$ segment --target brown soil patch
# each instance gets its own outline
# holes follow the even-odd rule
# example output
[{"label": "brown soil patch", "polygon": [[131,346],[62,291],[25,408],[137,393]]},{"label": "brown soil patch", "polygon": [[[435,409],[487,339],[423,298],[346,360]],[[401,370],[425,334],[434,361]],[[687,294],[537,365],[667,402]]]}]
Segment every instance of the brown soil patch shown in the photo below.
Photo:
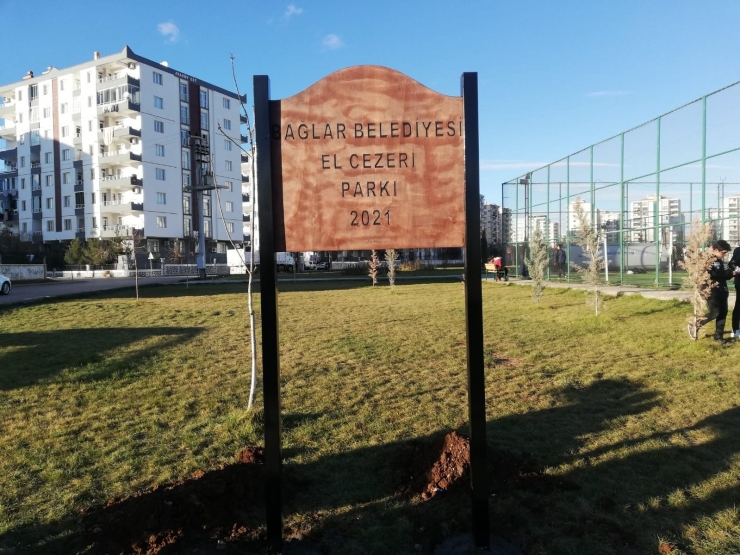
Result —
[{"label": "brown soil patch", "polygon": [[185,479],[124,498],[111,500],[102,507],[88,509],[82,514],[83,533],[79,545],[91,546],[89,553],[152,555],[180,552],[187,543],[188,553],[198,553],[198,546],[228,549],[227,542],[238,540],[242,544],[259,539],[264,525],[264,496],[262,472],[263,449],[248,447],[237,455],[235,463],[223,465],[207,472],[200,470]]}]

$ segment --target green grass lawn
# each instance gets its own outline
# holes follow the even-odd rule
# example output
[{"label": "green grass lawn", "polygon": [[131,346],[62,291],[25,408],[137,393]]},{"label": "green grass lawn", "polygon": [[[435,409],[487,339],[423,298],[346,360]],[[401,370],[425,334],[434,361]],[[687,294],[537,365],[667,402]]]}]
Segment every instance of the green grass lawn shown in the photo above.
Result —
[{"label": "green grass lawn", "polygon": [[[594,318],[581,292],[550,288],[538,306],[531,303],[529,288],[483,283],[489,442],[502,459],[526,462],[538,472],[513,476],[513,486],[497,490],[491,500],[493,531],[521,543],[527,555],[657,553],[662,542],[676,546],[673,552],[722,555],[740,550],[740,434],[740,379],[735,363],[740,346],[718,347],[706,339],[690,343],[684,327],[689,305],[631,297],[607,298],[604,314]],[[0,310],[0,553],[20,545],[36,545],[37,552],[73,531],[79,510],[228,462],[246,445],[262,444],[261,414],[246,411],[249,363],[245,283],[145,288],[138,303],[129,291]],[[415,442],[456,429],[464,431],[467,409],[463,283],[434,283],[371,287],[353,282],[280,283],[280,331],[283,392],[286,527],[294,534],[307,534],[335,554],[413,553],[420,536],[419,523],[433,510],[440,524],[436,533],[466,530],[468,506],[441,495],[426,503],[398,492],[399,458]]]}]

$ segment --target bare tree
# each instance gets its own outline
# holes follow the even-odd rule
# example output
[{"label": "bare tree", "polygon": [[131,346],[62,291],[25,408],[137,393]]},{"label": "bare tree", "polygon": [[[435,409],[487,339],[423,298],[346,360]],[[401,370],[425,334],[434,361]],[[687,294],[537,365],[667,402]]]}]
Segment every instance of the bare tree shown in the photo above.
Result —
[{"label": "bare tree", "polygon": [[541,229],[538,223],[530,239],[529,246],[529,257],[527,260],[529,274],[532,281],[532,298],[535,303],[539,303],[543,294],[545,287],[545,280],[548,262],[548,257],[547,246]]},{"label": "bare tree", "polygon": [[125,252],[129,257],[133,257],[135,276],[135,285],[136,299],[139,300],[139,274],[138,269],[137,254],[142,254],[148,252],[147,246],[142,234],[134,232],[130,238],[121,244],[124,245]]},{"label": "bare tree", "polygon": [[369,270],[368,274],[370,278],[371,276],[373,286],[377,285],[377,279],[378,271],[381,266],[381,262],[379,258],[376,250],[373,250],[371,254],[371,259],[368,265]]},{"label": "bare tree", "polygon": [[394,291],[395,285],[395,262],[398,258],[398,254],[395,249],[391,249],[385,251],[385,259],[388,264],[388,277],[391,291]]},{"label": "bare tree", "polygon": [[231,65],[233,82],[239,99],[240,107],[246,120],[247,132],[247,149],[227,135],[219,123],[218,130],[225,138],[235,144],[241,150],[248,155],[248,162],[251,167],[249,183],[250,191],[249,197],[251,202],[250,227],[249,259],[248,264],[234,244],[225,222],[218,184],[216,184],[216,190],[219,212],[230,241],[238,254],[248,274],[248,305],[250,336],[251,362],[251,376],[250,391],[248,401],[248,410],[252,407],[254,403],[256,384],[257,363],[256,342],[256,319],[253,301],[253,282],[255,270],[255,244],[256,194],[256,177],[254,132],[244,98],[240,93],[235,73],[235,57],[231,54]]},{"label": "bare tree", "polygon": [[683,288],[691,291],[691,301],[693,308],[693,314],[689,316],[689,333],[692,340],[697,340],[700,320],[707,307],[707,302],[713,288],[717,283],[712,281],[709,272],[716,258],[712,250],[705,247],[712,240],[712,225],[708,223],[694,222],[688,234],[684,258],[679,262],[679,266],[686,270],[688,275],[683,279]]},{"label": "bare tree", "polygon": [[575,270],[581,275],[583,282],[591,287],[591,294],[588,303],[595,308],[595,315],[598,316],[599,310],[603,305],[603,300],[600,288],[600,274],[604,266],[603,258],[599,248],[600,237],[597,229],[591,221],[590,215],[586,214],[583,208],[583,202],[577,197],[574,208],[579,235],[574,241],[581,246],[588,262],[585,268],[576,264],[571,263]]}]

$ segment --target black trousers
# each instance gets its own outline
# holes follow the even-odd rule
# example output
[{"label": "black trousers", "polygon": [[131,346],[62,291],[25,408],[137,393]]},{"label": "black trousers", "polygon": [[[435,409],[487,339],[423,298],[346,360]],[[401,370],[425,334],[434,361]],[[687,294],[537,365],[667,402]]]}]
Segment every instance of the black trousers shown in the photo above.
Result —
[{"label": "black trousers", "polygon": [[722,338],[724,334],[724,330],[728,311],[728,302],[729,292],[722,289],[716,289],[712,291],[708,300],[708,311],[706,315],[704,324],[716,319],[715,338]]},{"label": "black trousers", "polygon": [[735,288],[736,290],[736,299],[734,307],[732,314],[732,331],[735,332],[740,330],[740,287],[736,284]]}]

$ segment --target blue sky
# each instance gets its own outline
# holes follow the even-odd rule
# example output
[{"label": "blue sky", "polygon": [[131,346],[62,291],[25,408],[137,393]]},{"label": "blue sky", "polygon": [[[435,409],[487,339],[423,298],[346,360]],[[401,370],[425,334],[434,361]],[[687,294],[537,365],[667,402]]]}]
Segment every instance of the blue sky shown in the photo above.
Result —
[{"label": "blue sky", "polygon": [[0,0],[4,53],[0,67],[0,84],[17,81],[29,70],[40,72],[50,65],[61,68],[92,59],[93,50],[110,55],[127,44],[137,53],[226,88],[232,88],[229,54],[235,54],[241,91],[251,93],[251,75],[270,74],[273,98],[291,96],[332,72],[351,65],[376,64],[394,68],[444,94],[458,94],[461,72],[479,72],[481,151],[481,189],[489,201],[500,202],[502,182],[636,125],[707,93],[740,79],[737,57],[740,50],[740,2],[732,0],[455,1],[252,1],[209,3],[186,0],[153,2],[74,1],[62,5],[48,0]]}]

